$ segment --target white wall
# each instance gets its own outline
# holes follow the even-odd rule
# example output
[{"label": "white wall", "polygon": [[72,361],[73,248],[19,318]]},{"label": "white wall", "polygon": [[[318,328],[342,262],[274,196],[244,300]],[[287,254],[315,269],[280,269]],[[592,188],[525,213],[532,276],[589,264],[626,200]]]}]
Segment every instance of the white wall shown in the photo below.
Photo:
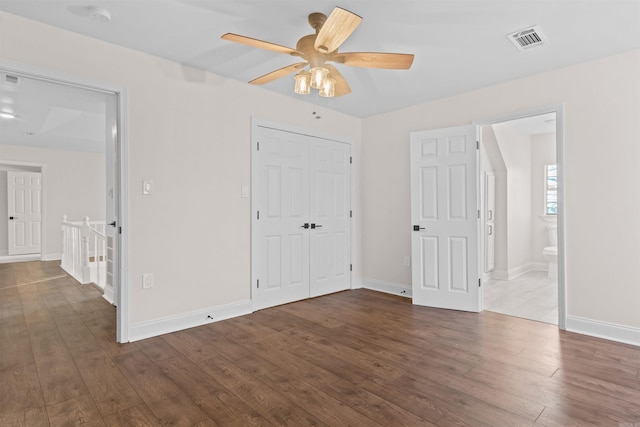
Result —
[{"label": "white wall", "polygon": [[550,246],[546,226],[548,225],[541,217],[544,213],[545,208],[544,204],[545,188],[545,165],[556,164],[556,137],[555,133],[549,133],[532,136],[531,165],[531,188],[532,200],[531,204],[532,212],[531,237],[532,235],[531,248],[531,262],[535,269],[547,269],[546,261],[542,254],[544,247]]},{"label": "white wall", "polygon": [[[105,159],[103,153],[78,152],[11,145],[0,145],[0,164],[7,161],[33,163],[44,165],[45,217],[43,218],[46,236],[45,242],[46,246],[42,250],[45,259],[59,259],[62,251],[61,223],[63,215],[67,215],[69,220],[79,221],[85,216],[89,216],[91,220],[104,220],[105,214]],[[6,167],[4,171],[0,171],[0,196],[1,206],[6,206]],[[0,226],[0,255],[7,255],[7,233],[6,226]],[[0,211],[0,224],[6,224],[6,207]]]},{"label": "white wall", "polygon": [[[253,86],[182,66],[176,63],[79,35],[1,12],[0,39],[13,41],[0,44],[0,58],[88,79],[126,87],[128,94],[129,215],[130,321],[134,326],[161,319],[244,302],[250,300],[250,199],[241,197],[241,186],[250,184],[250,121],[252,117],[323,132],[353,140],[356,168],[361,154],[361,120],[330,111]],[[142,179],[154,180],[154,194],[146,197],[141,194]],[[142,290],[142,273],[154,273],[154,288]],[[354,259],[354,274],[358,276],[359,258]],[[314,119],[313,111],[320,112],[321,120]],[[356,222],[359,214],[356,191]],[[357,177],[356,188],[361,184]]]},{"label": "white wall", "polygon": [[[460,125],[549,105],[564,104],[566,215],[566,287],[568,315],[575,319],[591,320],[601,325],[611,324],[640,329],[640,188],[640,96],[640,50],[625,53],[506,83],[393,112],[368,118],[363,121],[363,139],[365,146],[363,166],[363,229],[363,277],[400,284],[411,285],[410,269],[402,267],[402,255],[410,252],[409,132]],[[608,173],[595,173],[596,166],[599,170],[606,169]]]},{"label": "white wall", "polygon": [[[495,196],[500,199],[506,198],[507,237],[506,241],[507,247],[499,249],[507,254],[507,272],[496,271],[502,278],[511,279],[531,270],[532,247],[531,230],[532,217],[531,168],[531,136],[511,126],[507,123],[492,125],[496,139],[506,166],[506,195],[502,190]],[[497,214],[505,213],[502,209]]]},{"label": "white wall", "polygon": [[[321,131],[352,139],[355,144],[357,233],[363,238],[356,248],[355,277],[361,276],[410,285],[410,269],[403,266],[403,256],[410,255],[409,132],[457,125],[544,105],[565,103],[567,287],[568,312],[571,316],[639,328],[640,324],[640,170],[637,165],[640,160],[640,51],[634,51],[361,120],[331,111],[320,111],[322,120],[315,120],[311,113],[316,107],[263,89],[188,68],[171,62],[0,12],[0,39],[13,41],[0,44],[0,58],[128,88],[130,220],[129,224],[131,322],[136,323],[249,300],[250,212],[249,200],[240,198],[240,186],[250,182],[250,116]],[[155,195],[143,197],[140,192],[142,179],[154,179]],[[154,272],[155,288],[142,291],[141,274]],[[594,165],[610,166],[607,174],[593,174]]]}]

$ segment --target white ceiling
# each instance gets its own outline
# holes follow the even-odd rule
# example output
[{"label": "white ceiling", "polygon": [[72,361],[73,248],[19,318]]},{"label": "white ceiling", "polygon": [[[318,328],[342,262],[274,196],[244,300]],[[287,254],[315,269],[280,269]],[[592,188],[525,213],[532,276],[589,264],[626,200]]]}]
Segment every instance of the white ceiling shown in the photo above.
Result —
[{"label": "white ceiling", "polygon": [[[117,44],[149,53],[245,82],[278,68],[297,62],[297,58],[220,40],[222,34],[232,32],[292,47],[301,36],[313,33],[307,22],[308,13],[319,11],[328,14],[337,5],[363,17],[362,23],[341,47],[340,51],[369,51],[415,53],[414,65],[410,70],[377,70],[336,65],[354,90],[350,95],[328,99],[308,94],[305,99],[313,103],[358,117],[365,117],[503,82],[640,47],[640,0],[393,0],[344,1],[258,0],[69,0],[42,1],[20,0],[0,0],[1,10]],[[548,45],[520,52],[506,38],[507,34],[537,24],[549,41]],[[293,93],[293,76],[286,76],[263,87],[289,96],[302,97]],[[104,23],[89,19],[88,6],[97,6],[111,11],[112,22]]]},{"label": "white ceiling", "polygon": [[[17,83],[7,82],[7,74],[0,72],[0,111],[14,113],[15,119],[0,118],[0,144],[57,149],[73,151],[104,152],[106,138],[108,131],[106,124],[106,108],[108,96],[115,97],[114,95],[22,76],[18,77]],[[9,75],[15,77],[14,73]]]},{"label": "white ceiling", "polygon": [[[411,70],[384,70],[337,66],[354,91],[343,97],[327,99],[312,95],[303,96],[293,93],[293,75],[265,84],[264,88],[358,117],[366,117],[640,47],[640,0],[406,0],[330,1],[272,0],[0,0],[1,10],[123,46],[135,49],[245,82],[276,69],[298,61],[293,57],[220,40],[222,34],[232,32],[292,47],[300,37],[313,31],[306,21],[309,13],[319,11],[328,15],[336,5],[363,16],[362,23],[341,47],[340,51],[369,51],[415,53],[415,59]],[[16,85],[5,83],[5,74],[0,74],[0,110],[17,112],[18,120],[0,119],[0,143],[86,151],[104,151],[105,94],[24,78]],[[537,24],[549,41],[548,45],[520,52],[507,39],[505,35]],[[553,131],[553,125],[540,117],[521,121],[517,124],[523,132],[535,134]],[[109,9],[111,22],[98,22],[88,17],[91,6]]]}]

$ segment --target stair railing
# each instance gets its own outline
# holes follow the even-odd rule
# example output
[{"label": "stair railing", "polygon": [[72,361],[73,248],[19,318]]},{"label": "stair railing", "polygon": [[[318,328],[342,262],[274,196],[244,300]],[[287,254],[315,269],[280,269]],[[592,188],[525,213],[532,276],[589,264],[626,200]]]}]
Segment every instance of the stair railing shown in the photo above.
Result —
[{"label": "stair railing", "polygon": [[82,221],[72,222],[64,214],[62,222],[63,246],[61,262],[61,267],[69,274],[83,284],[94,283],[104,290],[106,282],[106,240],[105,229],[106,225],[104,221],[89,221],[89,217],[85,216]]}]

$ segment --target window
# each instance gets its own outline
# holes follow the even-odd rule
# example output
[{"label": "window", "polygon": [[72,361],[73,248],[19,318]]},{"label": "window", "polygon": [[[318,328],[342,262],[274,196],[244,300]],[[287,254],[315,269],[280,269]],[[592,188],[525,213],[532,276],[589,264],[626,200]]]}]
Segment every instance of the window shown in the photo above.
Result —
[{"label": "window", "polygon": [[545,165],[545,198],[544,202],[545,210],[545,215],[557,215],[557,165]]}]

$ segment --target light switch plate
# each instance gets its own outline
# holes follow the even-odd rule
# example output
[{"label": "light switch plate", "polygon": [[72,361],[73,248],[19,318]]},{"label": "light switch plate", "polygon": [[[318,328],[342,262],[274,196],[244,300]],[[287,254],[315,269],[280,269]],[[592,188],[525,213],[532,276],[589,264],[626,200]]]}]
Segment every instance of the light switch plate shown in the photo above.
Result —
[{"label": "light switch plate", "polygon": [[153,274],[151,273],[144,273],[142,277],[142,285],[143,289],[153,288]]},{"label": "light switch plate", "polygon": [[242,185],[241,190],[241,197],[244,198],[248,198],[249,196],[249,186],[247,185]]},{"label": "light switch plate", "polygon": [[151,180],[143,180],[143,187],[142,194],[145,195],[149,195],[153,194],[153,181]]}]

